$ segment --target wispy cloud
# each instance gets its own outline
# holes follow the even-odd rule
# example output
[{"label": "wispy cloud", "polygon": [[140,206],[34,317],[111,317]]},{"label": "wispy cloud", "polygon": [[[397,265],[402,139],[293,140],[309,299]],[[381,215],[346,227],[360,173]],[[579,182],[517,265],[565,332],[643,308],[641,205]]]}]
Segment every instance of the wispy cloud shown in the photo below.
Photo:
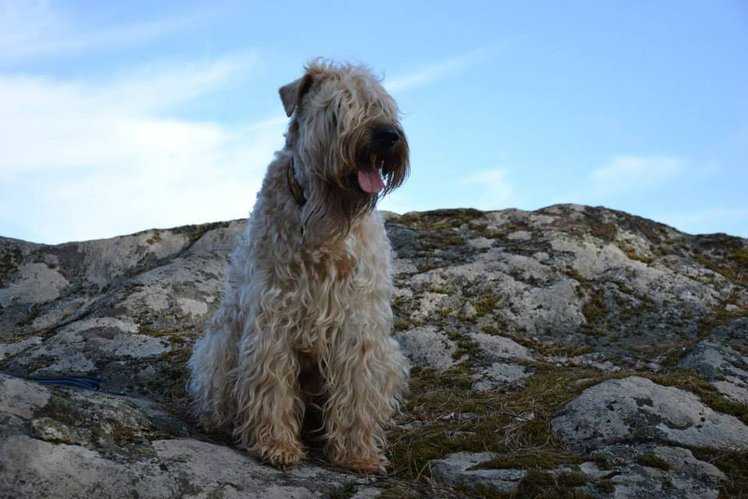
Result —
[{"label": "wispy cloud", "polygon": [[183,30],[198,23],[198,16],[185,14],[170,18],[93,28],[82,26],[53,2],[42,0],[0,0],[0,60],[14,60],[35,56],[45,56],[111,48],[146,43],[156,38]]},{"label": "wispy cloud", "polygon": [[743,237],[748,237],[746,229],[748,225],[748,209],[731,207],[716,207],[699,210],[672,212],[660,212],[653,217],[678,229],[692,234],[709,233],[720,231]]},{"label": "wispy cloud", "polygon": [[490,55],[490,51],[483,49],[476,49],[461,55],[447,59],[438,63],[422,66],[409,73],[395,76],[385,80],[385,86],[387,90],[393,93],[399,93],[421,87],[454,74],[457,74],[488,59]]},{"label": "wispy cloud", "polygon": [[[169,109],[215,91],[233,79],[246,76],[253,64],[253,57],[228,57],[214,61],[189,61],[160,66],[154,64],[134,70],[110,81],[87,82],[51,79],[45,77],[22,75],[0,75],[0,142],[4,153],[0,158],[0,175],[6,177],[15,172],[41,168],[63,168],[87,166],[103,167],[113,157],[126,152],[120,146],[124,141],[131,145],[138,141],[149,141],[152,133],[171,131],[168,144],[183,146],[174,142],[178,131],[188,125],[206,140],[212,135],[207,124],[178,122],[167,118]],[[140,149],[135,146],[128,154],[137,154]]]},{"label": "wispy cloud", "polygon": [[608,163],[590,173],[591,186],[594,192],[602,195],[627,193],[646,190],[656,187],[680,174],[684,166],[684,161],[676,157],[662,156],[623,156],[614,158]]},{"label": "wispy cloud", "polygon": [[13,227],[15,214],[23,213],[28,227],[47,242],[110,236],[154,226],[168,226],[246,216],[273,152],[281,146],[284,121],[273,118],[256,123],[222,124],[216,122],[179,119],[169,114],[171,108],[186,106],[190,101],[220,90],[224,85],[251,72],[251,58],[228,58],[216,61],[188,61],[182,64],[141,68],[106,82],[65,81],[33,76],[0,76],[0,194],[0,234],[4,227]]},{"label": "wispy cloud", "polygon": [[504,208],[513,202],[514,196],[514,190],[509,182],[507,178],[507,170],[500,168],[491,169],[478,171],[462,179],[461,183],[469,187],[470,191],[470,195],[465,204],[472,207],[485,210],[494,210]]}]

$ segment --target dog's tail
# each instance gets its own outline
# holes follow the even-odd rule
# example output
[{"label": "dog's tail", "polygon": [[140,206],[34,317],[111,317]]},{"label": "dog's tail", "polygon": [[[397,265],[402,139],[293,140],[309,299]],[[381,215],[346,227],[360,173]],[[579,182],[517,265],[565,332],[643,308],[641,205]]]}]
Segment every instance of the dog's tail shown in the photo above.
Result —
[{"label": "dog's tail", "polygon": [[231,347],[231,323],[223,320],[227,318],[226,310],[219,310],[207,325],[205,333],[196,343],[188,363],[189,379],[187,386],[187,390],[192,399],[191,409],[194,415],[199,418],[204,425],[213,428],[218,428],[223,426],[233,418],[230,390],[233,385],[231,378],[236,362],[236,354],[235,349]]}]

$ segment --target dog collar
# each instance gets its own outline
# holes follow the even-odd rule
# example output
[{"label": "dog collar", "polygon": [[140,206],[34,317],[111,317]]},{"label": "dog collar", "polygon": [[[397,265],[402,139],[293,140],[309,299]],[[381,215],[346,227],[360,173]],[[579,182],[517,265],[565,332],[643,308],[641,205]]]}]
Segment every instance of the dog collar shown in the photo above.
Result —
[{"label": "dog collar", "polygon": [[300,207],[306,203],[306,199],[303,192],[302,188],[296,179],[295,174],[293,168],[293,156],[288,164],[287,172],[287,176],[288,186],[292,196]]}]

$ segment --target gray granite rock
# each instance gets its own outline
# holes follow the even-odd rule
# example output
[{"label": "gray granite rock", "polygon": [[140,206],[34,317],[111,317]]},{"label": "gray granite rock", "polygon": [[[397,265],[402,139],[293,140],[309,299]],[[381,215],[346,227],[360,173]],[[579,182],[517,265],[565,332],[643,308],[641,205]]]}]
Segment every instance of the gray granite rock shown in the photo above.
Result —
[{"label": "gray granite rock", "polygon": [[627,442],[660,442],[678,445],[726,450],[748,450],[748,427],[735,417],[717,412],[702,403],[697,396],[677,388],[661,386],[641,377],[629,377],[623,379],[609,380],[587,389],[578,397],[566,405],[552,421],[553,431],[570,446],[587,451],[611,444]]},{"label": "gray granite rock", "polygon": [[496,360],[519,360],[528,361],[533,359],[529,350],[512,339],[500,336],[481,333],[471,333],[469,336],[480,348],[487,357]]},{"label": "gray granite rock", "polygon": [[[694,369],[706,379],[719,391],[727,397],[737,402],[748,405],[748,356],[740,354],[727,345],[713,340],[705,340],[698,343],[689,354],[680,361],[680,367]],[[748,324],[745,331],[746,342],[748,342]]]},{"label": "gray granite rock", "polygon": [[455,364],[454,354],[457,346],[443,332],[432,326],[425,326],[416,328],[396,335],[395,337],[405,354],[414,366],[431,368],[437,370],[445,370]]},{"label": "gray granite rock", "polygon": [[500,388],[515,388],[520,387],[524,384],[524,380],[532,375],[530,370],[524,366],[516,364],[496,362],[487,367],[477,370],[473,375],[474,384],[473,389],[479,392],[483,392]]},{"label": "gray granite rock", "polygon": [[187,426],[158,405],[148,401],[87,391],[48,387],[0,374],[0,420],[8,423],[0,426],[0,497],[28,498],[121,497],[164,498],[201,497],[284,498],[288,497],[309,498],[331,493],[345,483],[363,487],[368,479],[323,469],[311,464],[304,464],[289,472],[282,472],[261,464],[241,451],[190,437]]},{"label": "gray granite rock", "polygon": [[642,445],[615,445],[599,449],[592,455],[615,469],[613,473],[608,469],[601,469],[596,462],[587,462],[580,465],[580,470],[592,480],[607,480],[613,488],[611,497],[620,498],[664,497],[678,499],[696,499],[705,498],[716,499],[720,492],[720,485],[727,480],[726,475],[713,465],[695,458],[690,450],[682,448],[646,444]]},{"label": "gray granite rock", "polygon": [[527,475],[527,471],[516,469],[476,469],[475,467],[494,458],[495,454],[486,452],[482,453],[473,453],[461,452],[447,455],[442,459],[430,461],[431,474],[435,480],[469,489],[482,488],[505,494],[515,493],[522,479]]}]

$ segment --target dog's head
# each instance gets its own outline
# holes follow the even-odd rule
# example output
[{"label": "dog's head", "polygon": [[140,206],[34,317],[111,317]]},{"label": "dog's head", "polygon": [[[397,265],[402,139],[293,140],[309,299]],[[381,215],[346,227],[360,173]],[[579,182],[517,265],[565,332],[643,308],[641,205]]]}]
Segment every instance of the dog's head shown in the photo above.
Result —
[{"label": "dog's head", "polygon": [[332,235],[346,234],[355,218],[373,209],[380,198],[402,184],[409,172],[409,153],[407,141],[399,121],[396,103],[373,74],[364,67],[316,61],[308,64],[302,77],[280,88],[280,94],[286,113],[291,119],[286,139],[294,159],[294,176],[301,186],[307,201],[303,208],[305,224],[323,224]]}]

